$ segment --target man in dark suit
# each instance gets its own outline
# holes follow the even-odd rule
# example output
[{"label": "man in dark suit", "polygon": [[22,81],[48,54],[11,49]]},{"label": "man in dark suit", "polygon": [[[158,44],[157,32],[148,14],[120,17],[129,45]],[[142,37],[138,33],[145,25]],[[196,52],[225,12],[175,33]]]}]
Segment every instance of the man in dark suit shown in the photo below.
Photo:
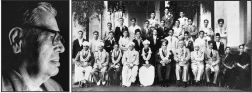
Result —
[{"label": "man in dark suit", "polygon": [[120,38],[121,37],[123,32],[121,32],[125,30],[124,29],[128,30],[128,28],[127,27],[123,25],[124,21],[123,17],[122,19],[121,17],[119,20],[120,25],[115,28],[115,35],[114,33],[115,37],[115,41],[118,42]]},{"label": "man in dark suit", "polygon": [[188,48],[190,52],[194,51],[194,47],[192,38],[189,38],[189,32],[187,31],[185,32],[184,33],[184,40],[186,47],[187,48]]},{"label": "man in dark suit", "polygon": [[142,35],[141,35],[143,39],[147,39],[151,34],[150,32],[151,32],[149,24],[149,22],[150,21],[146,20],[144,26],[142,30]]},{"label": "man in dark suit", "polygon": [[[194,51],[193,39],[191,38],[189,38],[189,32],[187,31],[184,32],[184,38],[185,46],[188,50],[189,49],[190,52]],[[194,77],[191,66],[189,66],[188,69],[188,74],[189,78],[188,76],[189,84],[192,84],[194,80]],[[189,64],[191,64],[191,60],[189,60]]]},{"label": "man in dark suit", "polygon": [[141,33],[140,29],[136,29],[135,34],[135,38],[133,40],[134,44],[135,42],[135,47],[134,47],[137,52],[138,50],[139,54],[140,54],[143,47],[142,41],[143,43],[143,41],[141,37]]},{"label": "man in dark suit", "polygon": [[216,35],[216,39],[215,44],[214,44],[216,49],[219,53],[220,56],[223,56],[224,54],[224,43],[220,41],[220,34],[218,32]]},{"label": "man in dark suit", "polygon": [[109,32],[109,35],[107,40],[105,40],[105,47],[104,47],[107,52],[110,53],[111,51],[112,49],[113,51],[113,47],[116,42],[115,43],[114,34],[111,30],[111,32]]},{"label": "man in dark suit", "polygon": [[[157,59],[155,57],[155,55],[161,46],[160,41],[160,39],[157,35],[157,31],[158,30],[154,29],[152,35],[149,39],[150,43],[150,47],[152,52],[152,56],[153,60]],[[155,63],[152,65],[156,66],[156,63]]]},{"label": "man in dark suit", "polygon": [[165,27],[165,22],[166,21],[162,20],[160,22],[160,27],[157,29],[158,33],[158,37],[162,39],[163,39],[168,36],[168,29],[169,28]]},{"label": "man in dark suit", "polygon": [[72,54],[72,58],[76,58],[75,57],[80,50],[82,50],[82,42],[86,40],[84,39],[83,38],[83,31],[79,30],[81,31],[78,31],[78,37],[75,41],[74,39],[73,45],[73,49],[72,52],[73,50]]}]

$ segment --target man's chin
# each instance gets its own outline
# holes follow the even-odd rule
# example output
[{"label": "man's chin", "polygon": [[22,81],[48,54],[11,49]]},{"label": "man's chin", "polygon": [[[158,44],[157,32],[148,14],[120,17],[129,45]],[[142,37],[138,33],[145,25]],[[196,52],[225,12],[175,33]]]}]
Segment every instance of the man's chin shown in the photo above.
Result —
[{"label": "man's chin", "polygon": [[49,76],[52,76],[50,77],[55,76],[58,74],[59,70],[58,68],[53,71],[51,71]]}]

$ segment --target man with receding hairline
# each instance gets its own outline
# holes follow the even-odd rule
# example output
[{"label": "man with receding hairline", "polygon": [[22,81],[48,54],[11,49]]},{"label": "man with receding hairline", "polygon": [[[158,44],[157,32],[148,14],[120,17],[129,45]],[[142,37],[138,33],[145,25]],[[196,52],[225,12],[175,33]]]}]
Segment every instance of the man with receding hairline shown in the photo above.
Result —
[{"label": "man with receding hairline", "polygon": [[62,91],[61,87],[58,83],[51,79],[51,77],[57,75],[59,71],[60,62],[60,58],[59,54],[64,52],[65,50],[61,40],[62,38],[56,19],[57,12],[50,3],[40,2],[33,6],[35,7],[30,7],[23,12],[22,23],[18,26],[12,28],[9,33],[9,41],[12,47],[13,52],[17,57],[18,60],[8,73],[3,73],[2,78],[2,91]]}]

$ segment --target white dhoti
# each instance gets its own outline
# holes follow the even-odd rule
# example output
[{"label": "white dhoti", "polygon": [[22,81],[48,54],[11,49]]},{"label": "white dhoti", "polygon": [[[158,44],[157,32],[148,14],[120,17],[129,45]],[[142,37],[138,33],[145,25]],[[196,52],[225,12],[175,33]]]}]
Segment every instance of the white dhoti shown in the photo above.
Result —
[{"label": "white dhoti", "polygon": [[129,68],[128,66],[123,66],[122,73],[122,85],[127,86],[127,87],[131,86],[131,83],[136,81],[136,78],[138,70],[138,66],[133,66],[133,68]]},{"label": "white dhoti", "polygon": [[139,70],[139,79],[140,83],[144,86],[151,86],[153,83],[154,82],[155,70],[154,66],[151,65],[151,66],[147,68],[146,66],[142,66]]},{"label": "white dhoti", "polygon": [[75,66],[75,70],[74,74],[75,72],[74,82],[78,82],[84,80],[90,81],[91,80],[90,76],[92,69],[92,67],[91,66],[83,67],[79,66]]}]

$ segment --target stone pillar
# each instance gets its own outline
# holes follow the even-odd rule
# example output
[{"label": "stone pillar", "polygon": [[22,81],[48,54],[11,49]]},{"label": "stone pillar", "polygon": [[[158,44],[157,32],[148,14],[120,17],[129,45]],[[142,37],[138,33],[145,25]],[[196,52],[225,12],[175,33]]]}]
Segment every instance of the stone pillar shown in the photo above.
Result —
[{"label": "stone pillar", "polygon": [[110,22],[112,23],[112,25],[112,26],[116,24],[113,24],[111,21],[110,17],[110,13],[108,11],[108,1],[104,1],[104,3],[105,9],[103,11],[102,20],[101,24],[102,22],[101,36],[102,34],[101,38],[104,38],[105,33],[107,33],[107,23]]},{"label": "stone pillar", "polygon": [[159,24],[161,18],[160,15],[160,1],[155,1],[155,10],[156,18]]},{"label": "stone pillar", "polygon": [[199,28],[203,27],[204,25],[204,21],[206,18],[209,22],[208,27],[212,27],[212,18],[213,18],[211,13],[214,12],[205,7],[208,6],[214,6],[212,5],[206,5],[210,3],[200,3],[200,18],[199,16],[200,20],[200,23],[199,21],[200,25]]},{"label": "stone pillar", "polygon": [[250,51],[252,46],[251,37],[251,1],[247,1],[247,42],[246,43],[249,50],[250,48]]}]

